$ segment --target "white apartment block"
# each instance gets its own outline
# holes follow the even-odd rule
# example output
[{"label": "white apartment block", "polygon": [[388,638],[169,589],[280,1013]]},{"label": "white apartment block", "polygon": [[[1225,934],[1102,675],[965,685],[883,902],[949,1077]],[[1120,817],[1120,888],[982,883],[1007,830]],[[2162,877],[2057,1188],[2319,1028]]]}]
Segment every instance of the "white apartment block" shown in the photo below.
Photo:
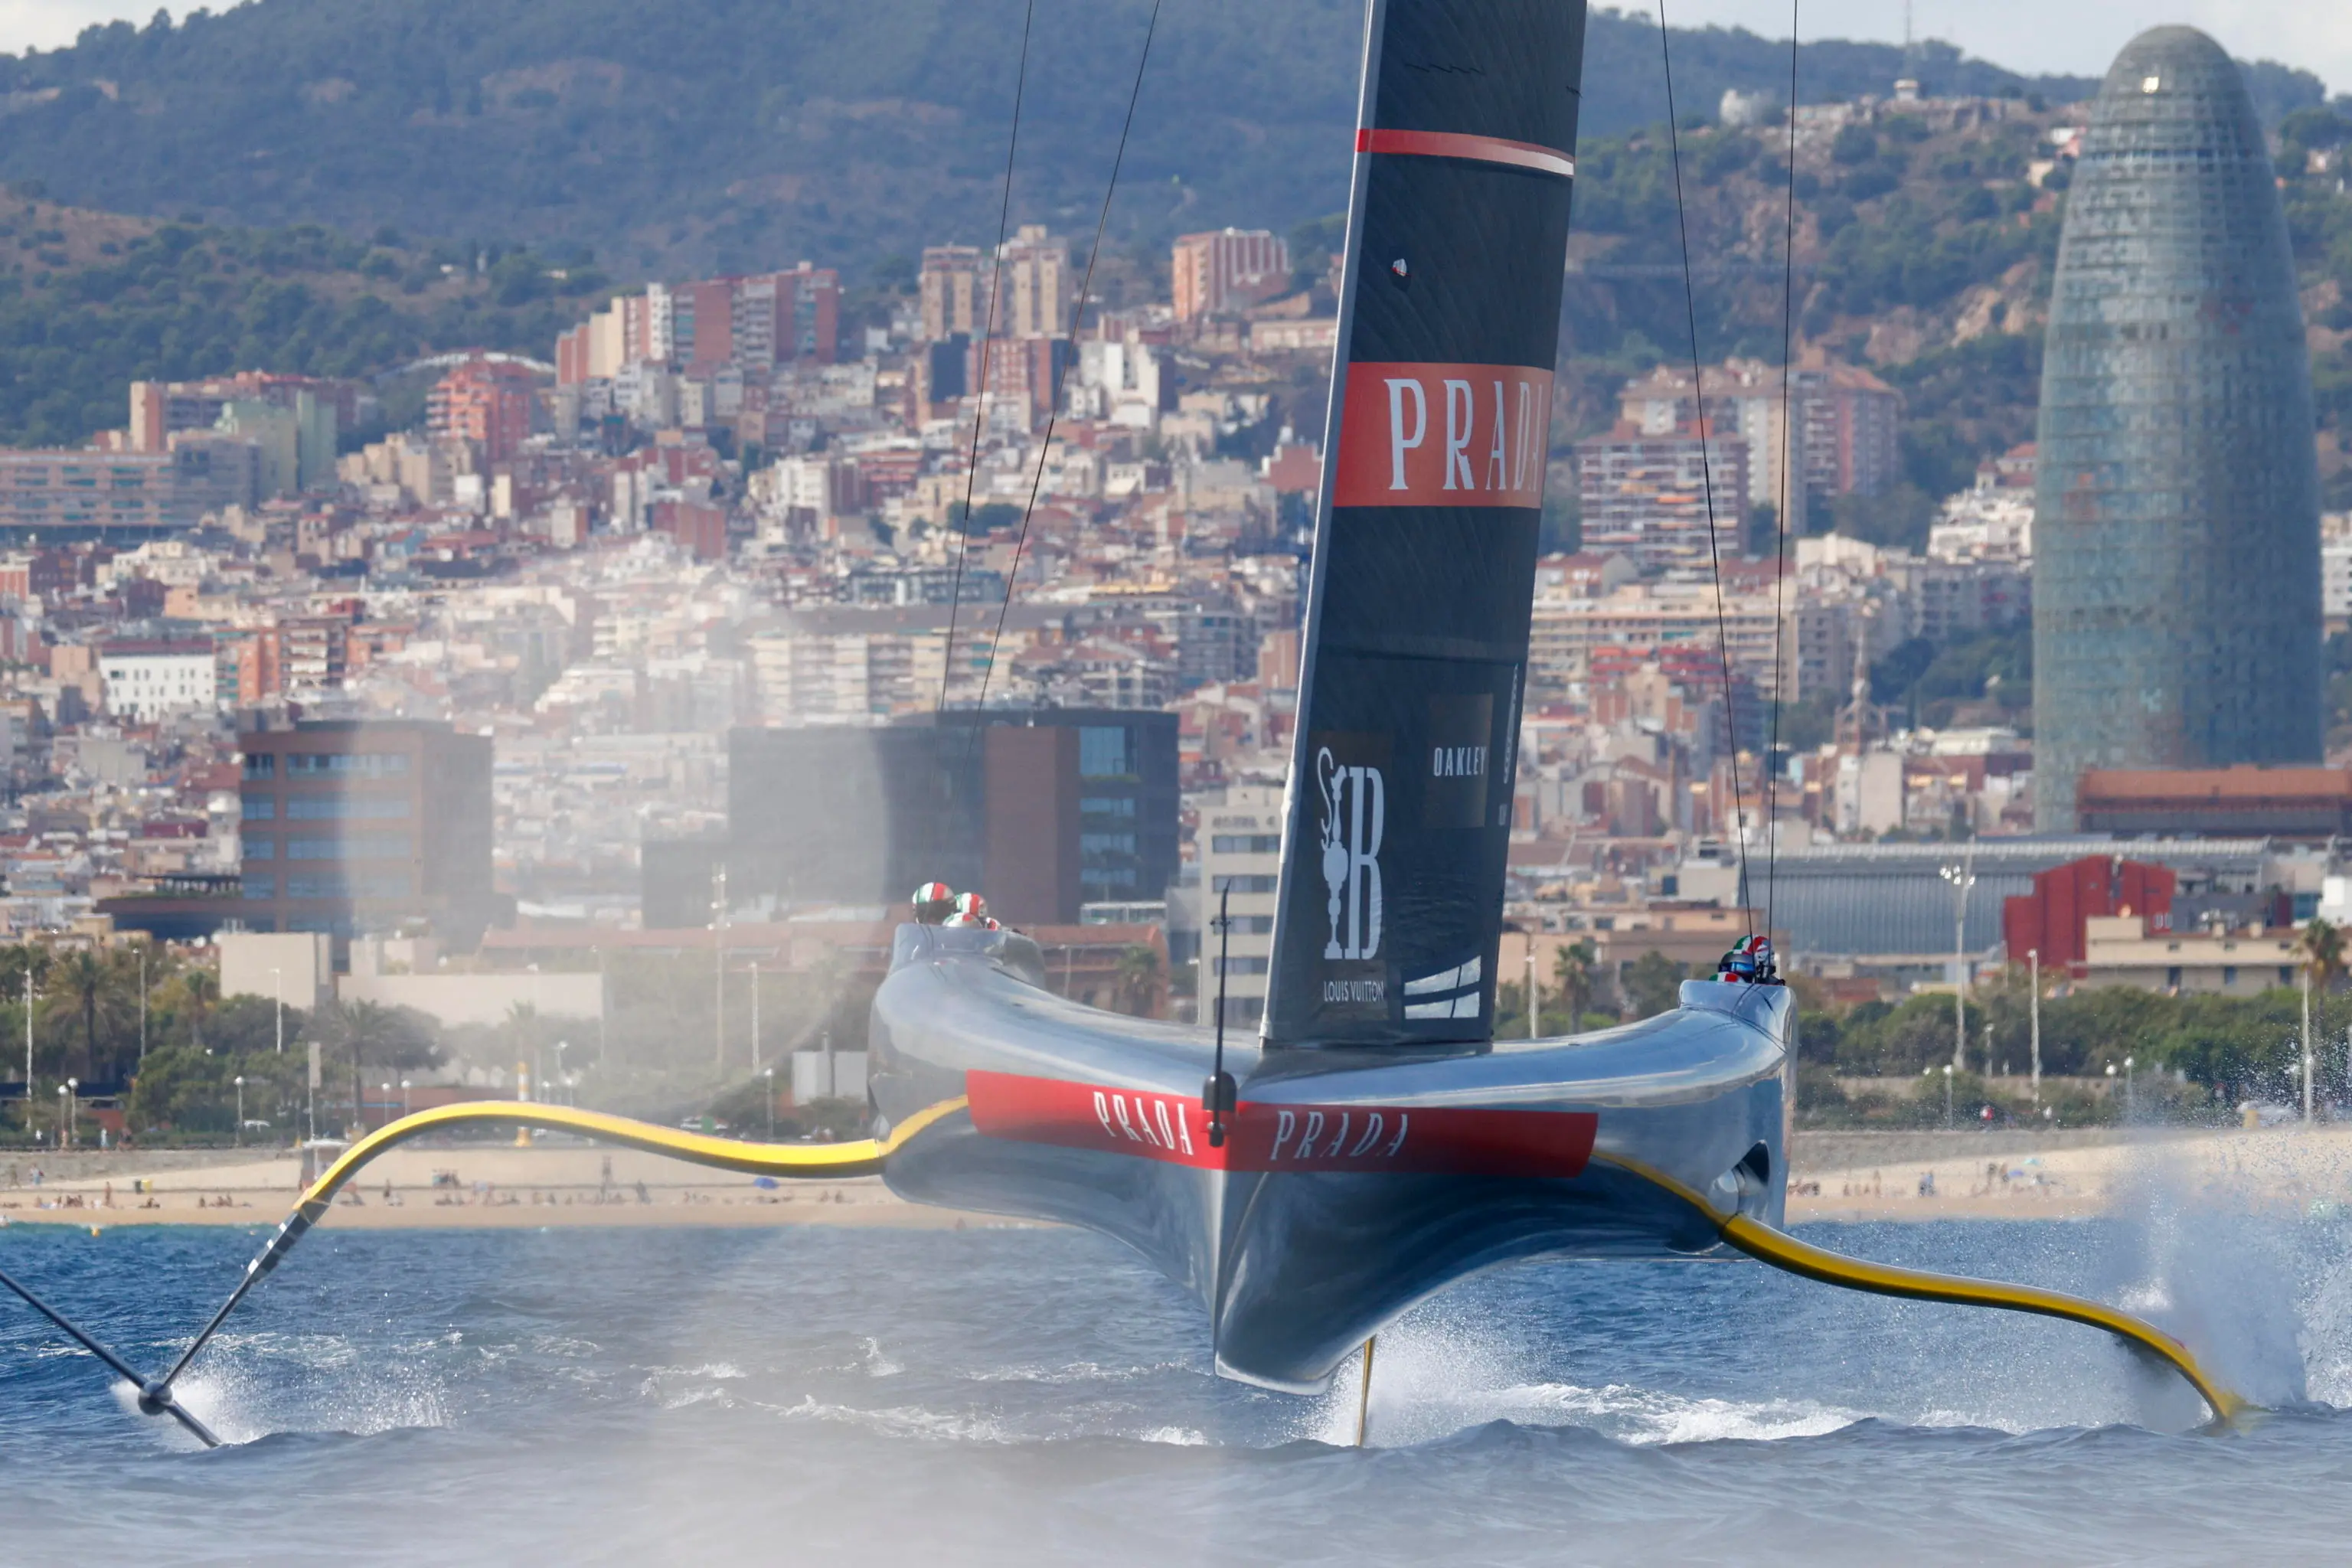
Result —
[{"label": "white apartment block", "polygon": [[211,709],[216,700],[215,652],[210,644],[121,643],[102,647],[99,660],[106,709],[114,715],[152,722],[171,712]]},{"label": "white apartment block", "polygon": [[[1246,1028],[1255,1026],[1265,1015],[1284,812],[1283,790],[1270,785],[1234,786],[1202,798],[1198,840],[1202,875],[1202,961],[1199,991],[1202,1018],[1213,1023],[1221,978],[1224,988],[1226,1025]],[[1230,889],[1231,929],[1221,935],[1214,923],[1226,890]],[[1227,944],[1222,976],[1220,971],[1221,942]]]},{"label": "white apartment block", "polygon": [[750,638],[754,677],[762,719],[771,723],[814,720],[870,720],[922,710],[936,701],[944,668],[947,640],[943,632],[877,633],[837,633],[796,629]]},{"label": "white apartment block", "polygon": [[2352,621],[2352,513],[2323,514],[2321,558],[2323,616],[2332,627]]}]

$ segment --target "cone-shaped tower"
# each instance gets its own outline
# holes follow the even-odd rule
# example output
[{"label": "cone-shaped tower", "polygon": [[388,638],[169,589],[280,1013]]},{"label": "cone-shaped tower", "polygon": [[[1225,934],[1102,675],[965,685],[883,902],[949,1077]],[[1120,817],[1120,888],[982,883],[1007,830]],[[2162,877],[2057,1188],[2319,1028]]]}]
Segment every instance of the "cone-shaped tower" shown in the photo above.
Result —
[{"label": "cone-shaped tower", "polygon": [[2238,69],[2219,46],[2193,28],[2168,26],[2140,34],[2116,58],[2095,104],[2068,198],[2047,331],[2040,413],[2034,587],[2036,823],[2043,832],[2074,828],[2077,780],[2086,768],[2200,766],[2317,759],[2321,749],[2317,489],[2307,353],[2287,233],[2264,139]]}]

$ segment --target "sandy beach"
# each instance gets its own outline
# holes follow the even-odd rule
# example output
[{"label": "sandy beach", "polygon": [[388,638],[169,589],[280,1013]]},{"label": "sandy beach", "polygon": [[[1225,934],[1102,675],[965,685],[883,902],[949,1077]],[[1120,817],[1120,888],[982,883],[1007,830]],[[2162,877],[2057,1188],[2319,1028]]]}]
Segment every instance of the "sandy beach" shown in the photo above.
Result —
[{"label": "sandy beach", "polygon": [[[951,1228],[1016,1222],[904,1202],[875,1177],[785,1183],[763,1190],[748,1176],[715,1172],[640,1152],[543,1140],[529,1147],[482,1143],[401,1147],[380,1157],[340,1196],[329,1224],[375,1228],[703,1226],[842,1225]],[[159,1224],[273,1226],[289,1212],[298,1194],[299,1159],[289,1152],[120,1152],[0,1159],[0,1223],[47,1223],[105,1226]]]},{"label": "sandy beach", "polygon": [[2352,1206],[2352,1127],[2323,1125],[2251,1131],[2151,1129],[2050,1135],[1967,1131],[1890,1134],[1801,1133],[1791,1160],[1790,1221],[2073,1218],[2094,1216],[2152,1188],[2238,1208],[2308,1211],[2315,1205]]},{"label": "sandy beach", "polygon": [[[2105,1130],[2051,1134],[1985,1132],[1799,1133],[1791,1163],[1790,1220],[1899,1221],[2090,1217],[2155,1184],[2235,1207],[2308,1212],[2315,1205],[2352,1206],[2352,1126],[2254,1131]],[[953,1228],[1013,1221],[905,1202],[873,1177],[754,1186],[751,1177],[705,1170],[661,1156],[544,1137],[529,1147],[490,1142],[398,1148],[374,1162],[338,1202],[331,1224],[373,1228],[830,1225]],[[227,1151],[90,1152],[0,1157],[0,1224],[275,1226],[292,1207],[299,1163],[290,1152]]]}]

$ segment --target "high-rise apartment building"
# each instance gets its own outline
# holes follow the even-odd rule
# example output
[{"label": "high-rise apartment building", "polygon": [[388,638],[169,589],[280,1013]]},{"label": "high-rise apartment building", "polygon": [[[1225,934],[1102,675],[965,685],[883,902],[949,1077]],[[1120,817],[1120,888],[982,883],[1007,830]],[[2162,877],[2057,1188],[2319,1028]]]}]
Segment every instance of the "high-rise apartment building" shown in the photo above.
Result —
[{"label": "high-rise apartment building", "polygon": [[1622,422],[1612,433],[1577,443],[1575,449],[1584,550],[1594,554],[1624,554],[1640,566],[1706,565],[1710,559],[1709,516],[1713,516],[1715,555],[1728,557],[1738,552],[1748,489],[1748,449],[1745,440],[1709,419],[1714,430],[1704,442],[1692,424],[1654,433]]},{"label": "high-rise apartment building", "polygon": [[135,382],[131,384],[128,429],[117,441],[133,453],[162,453],[176,449],[182,439],[219,435],[253,441],[262,449],[261,493],[267,497],[333,485],[339,430],[352,426],[373,405],[373,396],[354,384],[299,375],[247,372],[185,383]]},{"label": "high-rise apartment building", "polygon": [[2087,770],[2315,761],[2321,756],[2320,593],[2317,485],[2307,352],[2287,230],[2263,131],[2235,63],[2201,32],[2168,26],[2140,34],[2117,56],[2095,102],[2069,194],[2053,290],[2040,408],[2034,548],[2035,824],[2045,833],[2076,826],[2078,781]]},{"label": "high-rise apartment building", "polygon": [[966,710],[882,727],[824,725],[735,729],[730,736],[729,832],[725,842],[646,846],[646,919],[649,924],[692,923],[695,907],[709,908],[709,867],[726,866],[730,903],[902,905],[915,886],[934,879],[983,892],[1000,918],[1024,924],[1076,922],[1082,903],[1160,900],[1177,870],[1179,789],[1175,715],[1151,711],[1042,709]]},{"label": "high-rise apartment building", "polygon": [[1792,389],[1800,420],[1800,472],[1803,504],[1810,509],[1822,507],[1830,496],[1879,494],[1895,486],[1901,475],[1898,438],[1900,395],[1866,368],[1848,363],[1814,368],[1799,367]]},{"label": "high-rise apartment building", "polygon": [[[1233,786],[1201,805],[1198,834],[1202,897],[1200,1016],[1214,1023],[1218,998],[1223,997],[1226,1026],[1252,1028],[1263,1018],[1267,988],[1283,822],[1283,791],[1270,786]],[[1231,926],[1222,933],[1213,924],[1223,911],[1229,916]]]},{"label": "high-rise apartment building", "polygon": [[672,361],[691,374],[706,374],[732,360],[735,353],[734,308],[734,280],[722,279],[687,283],[672,289]]},{"label": "high-rise apartment building", "polygon": [[476,444],[488,461],[497,462],[513,457],[530,434],[536,375],[524,365],[476,358],[450,370],[430,389],[427,398],[427,429],[435,438],[446,440],[462,439]]},{"label": "high-rise apartment building", "polygon": [[698,377],[709,377],[727,366],[761,374],[794,361],[830,365],[838,360],[840,286],[837,272],[803,261],[789,270],[649,287],[645,294],[620,297],[575,328],[559,336],[556,346],[557,384],[566,386],[620,377],[634,365],[674,366]]},{"label": "high-rise apartment building", "polygon": [[[1785,380],[1780,367],[1737,358],[1705,371],[1705,409],[1710,427],[1739,437],[1747,446],[1746,487],[1737,503],[1743,510],[1758,506],[1786,507],[1791,534],[1808,531],[1809,521],[1838,495],[1882,493],[1900,480],[1900,395],[1864,367],[1843,363],[1802,363]],[[1700,413],[1689,371],[1665,364],[1627,385],[1620,395],[1621,418],[1650,437],[1690,426]],[[1794,437],[1790,434],[1790,406],[1794,409]]]},{"label": "high-rise apartment building", "polygon": [[472,945],[493,914],[491,771],[493,746],[488,737],[458,733],[446,722],[416,721],[301,721],[290,727],[243,733],[242,922],[247,929],[269,931],[326,931],[341,941],[423,920],[453,944]]},{"label": "high-rise apartment building", "polygon": [[987,275],[982,250],[969,246],[928,247],[923,252],[918,284],[924,341],[935,343],[956,334],[976,339],[988,328]]},{"label": "high-rise apartment building", "polygon": [[999,301],[1000,331],[1016,339],[1057,338],[1068,336],[1072,327],[1067,319],[1069,254],[1067,239],[1049,234],[1045,226],[1024,225],[1002,247],[1000,278],[1006,296]]},{"label": "high-rise apartment building", "polygon": [[1288,290],[1291,267],[1286,241],[1266,230],[1227,229],[1181,236],[1174,243],[1171,269],[1174,309],[1179,320],[1186,321],[1234,310]]}]

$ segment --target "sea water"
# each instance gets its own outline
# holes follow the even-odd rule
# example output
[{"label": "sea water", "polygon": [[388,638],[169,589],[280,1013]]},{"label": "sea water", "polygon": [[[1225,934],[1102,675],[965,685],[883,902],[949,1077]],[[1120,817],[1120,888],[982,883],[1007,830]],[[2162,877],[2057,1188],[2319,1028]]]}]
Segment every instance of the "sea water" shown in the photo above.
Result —
[{"label": "sea water", "polygon": [[[197,1363],[184,1395],[232,1445],[204,1453],[168,1423],[138,1416],[96,1363],[0,1297],[0,1563],[1442,1563],[2342,1562],[2352,1546],[2352,1230],[2331,1218],[2262,1224],[2150,1214],[2132,1222],[1805,1226],[1811,1241],[1887,1260],[2082,1289],[2166,1317],[2273,1413],[2232,1434],[2200,1432],[2196,1401],[2099,1332],[2038,1319],[1848,1295],[1741,1262],[1522,1265],[1463,1283],[1382,1334],[1375,1358],[1368,1447],[1355,1447],[1360,1379],[1351,1364],[1323,1397],[1286,1396],[1214,1379],[1198,1309],[1112,1242],[1052,1228],[315,1232]],[[259,1235],[234,1229],[15,1227],[0,1231],[0,1264],[142,1365],[161,1366],[232,1284]]]}]

